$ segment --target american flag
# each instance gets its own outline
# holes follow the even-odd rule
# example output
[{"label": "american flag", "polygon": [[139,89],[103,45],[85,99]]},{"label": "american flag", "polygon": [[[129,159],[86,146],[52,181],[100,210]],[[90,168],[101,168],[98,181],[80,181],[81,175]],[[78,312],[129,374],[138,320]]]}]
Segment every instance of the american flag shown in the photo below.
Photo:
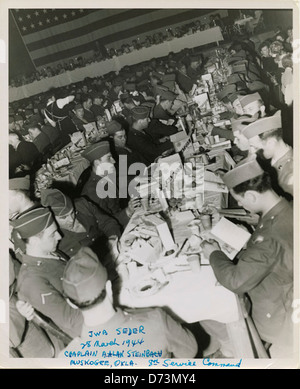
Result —
[{"label": "american flag", "polygon": [[55,63],[62,62],[70,58],[92,52],[96,47],[96,42],[104,46],[113,42],[121,42],[129,38],[134,39],[137,35],[150,33],[156,29],[172,26],[172,24],[183,23],[209,13],[209,9],[109,9],[45,9],[10,9],[21,36],[29,54],[36,68],[44,67]]}]

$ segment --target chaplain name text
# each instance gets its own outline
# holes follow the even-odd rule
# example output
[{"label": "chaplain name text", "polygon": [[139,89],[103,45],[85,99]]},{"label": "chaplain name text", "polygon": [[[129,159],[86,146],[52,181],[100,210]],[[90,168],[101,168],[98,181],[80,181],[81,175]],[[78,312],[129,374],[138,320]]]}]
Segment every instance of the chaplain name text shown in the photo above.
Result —
[{"label": "chaplain name text", "polygon": [[97,350],[88,351],[90,350],[80,351],[65,351],[64,353],[65,357],[72,358],[85,358],[90,357],[97,358],[95,357],[108,358],[162,358],[162,350],[154,351],[147,349],[140,351],[135,350],[109,351],[103,351],[101,352]]}]

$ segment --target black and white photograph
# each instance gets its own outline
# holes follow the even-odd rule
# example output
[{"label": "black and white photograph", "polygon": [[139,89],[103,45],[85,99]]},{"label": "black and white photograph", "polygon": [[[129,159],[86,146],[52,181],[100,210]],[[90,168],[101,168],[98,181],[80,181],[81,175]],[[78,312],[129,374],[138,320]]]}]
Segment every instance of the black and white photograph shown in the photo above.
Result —
[{"label": "black and white photograph", "polygon": [[[299,368],[300,309],[298,240],[299,138],[299,3],[292,1],[231,2],[207,1],[152,3],[126,2],[112,5],[104,2],[1,1],[1,100],[1,175],[2,179],[1,220],[0,355],[0,368],[61,368],[69,369],[128,370],[146,369],[149,383],[197,382],[192,372],[201,369],[222,370]],[[104,378],[104,383],[126,383],[121,376]],[[179,374],[154,376],[158,368],[160,373],[172,371]],[[191,371],[188,376],[179,375],[182,369]]]}]

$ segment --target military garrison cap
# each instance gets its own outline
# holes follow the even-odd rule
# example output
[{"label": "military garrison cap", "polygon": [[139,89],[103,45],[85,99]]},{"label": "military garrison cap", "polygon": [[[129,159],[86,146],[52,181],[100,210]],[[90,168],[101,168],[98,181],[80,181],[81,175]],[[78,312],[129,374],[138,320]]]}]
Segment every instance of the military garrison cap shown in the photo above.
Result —
[{"label": "military garrison cap", "polygon": [[249,104],[255,101],[257,101],[262,100],[262,99],[259,93],[257,92],[249,94],[248,94],[244,96],[239,99],[241,104],[243,108],[247,106]]},{"label": "military garrison cap", "polygon": [[223,100],[226,96],[228,99],[228,96],[236,92],[236,85],[234,84],[228,84],[230,85],[226,85],[217,95],[217,97],[219,100]]},{"label": "military garrison cap", "polygon": [[135,120],[145,119],[145,118],[149,117],[150,111],[151,110],[147,107],[143,106],[137,106],[131,110],[132,116]]},{"label": "military garrison cap", "polygon": [[263,174],[264,170],[260,166],[256,160],[252,158],[253,159],[248,159],[240,164],[236,165],[233,169],[225,174],[222,179],[227,187],[231,189],[240,184]]},{"label": "military garrison cap", "polygon": [[243,131],[243,135],[247,137],[249,139],[257,135],[259,135],[265,132],[270,130],[279,129],[282,127],[281,112],[282,111],[277,111],[273,116],[265,117],[257,120],[246,127]]},{"label": "military garrison cap", "polygon": [[238,64],[234,64],[232,67],[232,73],[245,73],[247,70],[246,64],[245,63],[242,63]]},{"label": "military garrison cap", "polygon": [[240,75],[241,74],[236,73],[229,75],[227,78],[228,85],[229,84],[234,84],[238,82],[242,81],[242,79]]},{"label": "military garrison cap", "polygon": [[159,97],[163,100],[168,100],[172,101],[176,99],[177,98],[177,94],[171,91],[167,86],[163,85],[157,85],[155,89],[155,94],[161,96]]},{"label": "military garrison cap", "polygon": [[117,132],[121,130],[122,130],[122,126],[118,121],[114,120],[113,120],[107,124],[107,130],[108,134],[112,136],[113,135]]},{"label": "military garrison cap", "polygon": [[30,188],[30,178],[28,174],[27,176],[23,177],[18,177],[10,179],[9,180],[9,190],[29,190]]},{"label": "military garrison cap", "polygon": [[107,279],[107,270],[100,262],[96,254],[88,247],[83,247],[78,251],[76,255],[69,260],[65,268],[62,282],[64,294],[68,297],[79,303],[83,303],[95,300],[101,293],[105,287]]},{"label": "military garrison cap", "polygon": [[46,189],[41,191],[41,204],[46,207],[50,207],[54,214],[59,217],[64,216],[70,213],[73,208],[73,205],[71,199],[64,194],[64,193],[57,189]]},{"label": "military garrison cap", "polygon": [[33,236],[38,234],[43,231],[55,222],[51,212],[48,208],[41,207],[37,207],[21,215],[16,219],[11,221],[12,224],[15,231],[17,231],[21,237],[21,238],[26,239]]},{"label": "military garrison cap", "polygon": [[94,144],[90,146],[86,149],[84,151],[82,154],[82,156],[91,162],[92,162],[97,159],[99,159],[110,152],[110,147],[109,142],[105,141],[101,141],[99,142]]}]

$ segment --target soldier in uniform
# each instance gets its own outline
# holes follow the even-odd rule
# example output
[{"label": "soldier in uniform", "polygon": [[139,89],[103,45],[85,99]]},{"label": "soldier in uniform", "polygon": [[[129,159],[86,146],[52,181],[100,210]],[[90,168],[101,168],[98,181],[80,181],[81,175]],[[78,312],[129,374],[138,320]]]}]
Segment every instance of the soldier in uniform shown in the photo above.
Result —
[{"label": "soldier in uniform", "polygon": [[85,198],[81,197],[74,199],[74,202],[67,196],[58,189],[46,189],[41,192],[41,204],[45,207],[50,207],[58,224],[62,237],[58,245],[58,249],[70,257],[76,254],[81,247],[89,246],[97,255],[99,260],[103,260],[110,250],[110,246],[115,240],[121,236],[120,226],[116,220],[104,213],[96,206]]},{"label": "soldier in uniform", "polygon": [[256,121],[247,126],[243,131],[243,135],[249,139],[249,144],[256,151],[262,150],[263,157],[268,160],[270,160],[270,165],[276,170],[277,174],[278,183],[282,190],[292,196],[293,196],[293,151],[292,147],[285,143],[282,137],[283,130],[282,128],[281,111],[277,111],[273,116],[263,118]]},{"label": "soldier in uniform", "polygon": [[19,300],[26,302],[32,305],[34,309],[51,320],[63,331],[71,337],[78,336],[81,330],[83,319],[81,312],[68,304],[63,296],[62,281],[63,272],[66,264],[66,259],[56,253],[57,244],[61,238],[54,219],[49,209],[42,207],[33,209],[18,217],[13,223],[14,228],[25,245],[25,252],[22,257],[22,265],[19,272],[17,282],[17,291]]},{"label": "soldier in uniform", "polygon": [[16,177],[9,180],[9,218],[12,219],[16,218],[20,214],[25,211],[35,206],[35,202],[30,198],[30,190],[31,184],[29,175],[22,177]]},{"label": "soldier in uniform", "polygon": [[126,131],[118,121],[113,120],[107,124],[107,130],[109,137],[111,141],[110,148],[112,152],[114,159],[118,160],[120,155],[127,155],[127,160],[128,168],[132,164],[136,162],[140,162],[140,158],[139,154],[134,153],[127,145],[127,138]]},{"label": "soldier in uniform", "polygon": [[261,118],[265,116],[266,114],[266,108],[261,96],[258,92],[253,93],[245,95],[240,97],[239,100],[242,107],[245,115],[255,116],[257,118]]},{"label": "soldier in uniform", "polygon": [[115,77],[112,83],[112,88],[109,93],[108,97],[109,99],[112,103],[117,100],[119,100],[120,96],[123,92],[123,79],[120,77]]},{"label": "soldier in uniform", "polygon": [[176,117],[171,113],[171,109],[173,105],[175,99],[178,97],[177,94],[171,91],[166,87],[159,85],[156,88],[156,95],[159,96],[159,100],[158,104],[156,104],[153,110],[153,117],[154,119],[158,119],[166,121],[170,120],[174,122],[176,121]]},{"label": "soldier in uniform", "polygon": [[187,67],[187,76],[192,80],[193,84],[197,84],[197,81],[201,79],[201,77],[204,73],[204,65],[203,56],[201,55],[191,55],[189,64]]},{"label": "soldier in uniform", "polygon": [[157,103],[153,109],[152,117],[147,129],[144,130],[153,138],[154,143],[161,143],[169,139],[170,136],[178,132],[178,129],[176,125],[178,120],[174,113],[172,112],[172,108],[175,100],[177,99],[178,95],[162,85],[158,85],[156,89],[156,95],[158,99]]},{"label": "soldier in uniform", "polygon": [[9,144],[9,178],[13,178],[17,176],[18,176],[20,169],[21,171],[22,165],[22,160],[20,155],[19,154],[11,144]]},{"label": "soldier in uniform", "polygon": [[78,131],[85,133],[85,129],[84,125],[85,125],[89,123],[87,119],[85,117],[85,112],[83,107],[82,104],[76,104],[73,110],[74,111],[74,115],[72,115],[72,120],[76,127]]},{"label": "soldier in uniform", "polygon": [[187,94],[192,90],[194,84],[192,80],[187,74],[187,68],[185,64],[184,63],[180,63],[177,68],[176,77],[176,81],[183,92]]},{"label": "soldier in uniform", "polygon": [[93,104],[92,99],[93,98],[89,95],[84,95],[81,99],[82,104],[84,112],[84,118],[88,123],[95,122],[96,118],[95,114],[94,113],[91,108]]},{"label": "soldier in uniform", "polygon": [[97,118],[97,116],[103,116],[105,112],[105,108],[103,107],[103,103],[104,99],[103,96],[101,96],[100,92],[93,92],[92,94],[91,92],[92,101],[93,103],[90,109],[93,113],[95,118]]},{"label": "soldier in uniform", "polygon": [[[127,138],[126,131],[118,121],[113,120],[107,124],[107,130],[109,135],[110,147],[113,157],[117,161],[116,166],[116,171],[118,179],[119,190],[122,190],[122,193],[127,193],[128,186],[132,180],[136,177],[136,173],[130,174],[130,168],[133,164],[141,162],[141,156],[137,153],[130,149],[127,145]],[[120,200],[126,206],[129,198],[128,194],[128,198]],[[121,166],[126,164],[128,169],[121,169]]]},{"label": "soldier in uniform", "polygon": [[13,129],[16,133],[21,136],[26,135],[26,130],[24,128],[24,121],[25,123],[24,117],[20,114],[16,114],[14,118],[15,125]]},{"label": "soldier in uniform", "polygon": [[9,180],[9,208],[10,230],[11,234],[10,235],[11,246],[17,259],[21,261],[24,253],[25,247],[24,242],[18,236],[12,226],[12,221],[16,219],[24,214],[29,211],[39,206],[33,197],[31,193],[31,184],[29,175],[26,176],[13,178]]},{"label": "soldier in uniform", "polygon": [[18,305],[17,288],[17,280],[22,261],[22,256],[25,252],[25,244],[19,236],[17,236],[17,231],[13,229],[12,221],[38,206],[31,198],[30,189],[30,179],[28,176],[9,179],[9,213],[11,232],[10,240],[13,246],[10,246],[9,261],[10,288],[9,299],[10,321],[10,350],[11,356],[18,357],[52,357],[53,353],[57,353],[62,346],[58,340],[49,333],[45,334],[43,330],[30,322],[25,321],[24,317],[20,314],[16,306]]},{"label": "soldier in uniform", "polygon": [[161,309],[146,309],[129,312],[124,311],[114,305],[111,282],[107,278],[106,270],[97,260],[87,247],[71,259],[65,269],[63,277],[63,286],[64,292],[68,299],[82,311],[84,322],[81,335],[75,339],[60,353],[59,357],[67,357],[69,351],[82,351],[82,344],[89,340],[91,331],[100,332],[105,331],[108,335],[104,337],[108,343],[115,338],[120,347],[114,345],[114,352],[122,352],[125,343],[129,333],[122,330],[126,328],[137,329],[130,337],[135,340],[143,339],[142,343],[135,345],[134,351],[141,353],[148,349],[154,352],[159,358],[194,358],[198,348],[197,343],[191,332],[183,327]]},{"label": "soldier in uniform", "polygon": [[155,143],[153,139],[149,134],[147,130],[149,126],[150,120],[150,112],[149,108],[142,106],[133,109],[132,112],[133,123],[128,133],[128,139],[127,143],[130,148],[141,155],[141,162],[148,166],[155,161],[155,159],[159,157],[173,149],[173,144],[169,141],[162,143]]},{"label": "soldier in uniform", "polygon": [[41,131],[40,126],[38,123],[32,123],[28,125],[27,126],[28,132],[33,143],[41,154],[43,155],[42,159],[43,163],[48,158],[52,156],[52,145],[49,138],[46,134]]},{"label": "soldier in uniform", "polygon": [[34,143],[22,140],[17,133],[13,132],[9,132],[9,143],[14,149],[21,163],[21,164],[25,165],[27,170],[36,171],[41,165],[41,159],[42,155],[38,150]]},{"label": "soldier in uniform", "polygon": [[46,134],[50,141],[52,146],[52,153],[54,154],[63,147],[63,141],[62,143],[60,131],[57,127],[52,127],[46,118],[44,120],[44,124],[41,125],[41,131],[45,134]]},{"label": "soldier in uniform", "polygon": [[[127,224],[134,211],[133,205],[133,201],[129,201],[126,208],[121,208],[119,198],[119,194],[116,175],[115,163],[110,150],[110,146],[108,141],[101,141],[87,148],[82,154],[91,164],[92,169],[89,177],[83,187],[80,195],[89,199],[103,211],[118,221],[124,229]],[[123,197],[127,198],[127,193]]]},{"label": "soldier in uniform", "polygon": [[125,120],[126,124],[125,129],[127,133],[130,125],[131,127],[132,121],[132,114],[131,110],[137,106],[137,105],[134,100],[132,95],[130,93],[126,92],[120,95],[120,99],[122,106],[122,110],[121,114]]},{"label": "soldier in uniform", "polygon": [[23,313],[24,311],[24,306],[27,312],[28,307],[23,304],[18,299],[16,289],[18,275],[20,267],[20,262],[15,259],[13,255],[9,252],[9,347],[10,357],[21,358],[50,358],[56,356],[64,346],[64,343],[47,331],[47,332],[32,321],[26,320],[27,316],[22,314],[19,310],[20,304],[23,305]]},{"label": "soldier in uniform", "polygon": [[293,212],[290,204],[273,190],[269,174],[262,169],[256,160],[252,159],[238,165],[232,170],[224,175],[223,179],[235,200],[248,211],[261,214],[260,220],[245,249],[241,251],[233,262],[224,254],[216,241],[205,241],[201,244],[205,255],[209,260],[218,281],[224,286],[238,295],[248,294],[252,304],[252,318],[260,336],[263,341],[271,344],[270,351],[271,357],[292,357],[293,341],[292,337],[293,331],[292,316],[293,284]]}]

